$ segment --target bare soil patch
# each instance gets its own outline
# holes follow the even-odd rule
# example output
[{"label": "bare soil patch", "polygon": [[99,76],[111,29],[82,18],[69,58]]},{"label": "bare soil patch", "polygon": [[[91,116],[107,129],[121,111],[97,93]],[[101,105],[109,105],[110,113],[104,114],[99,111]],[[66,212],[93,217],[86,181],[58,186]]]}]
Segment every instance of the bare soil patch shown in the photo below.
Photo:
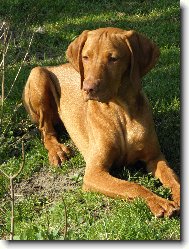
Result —
[{"label": "bare soil patch", "polygon": [[84,168],[78,169],[77,168],[77,172],[73,170],[66,174],[56,173],[51,172],[48,168],[41,168],[40,172],[35,172],[29,179],[25,180],[25,179],[20,182],[15,184],[15,194],[16,196],[27,197],[32,195],[36,195],[43,196],[51,200],[54,200],[59,198],[63,192],[67,190],[71,190],[77,187],[82,185],[82,181],[84,170]]}]

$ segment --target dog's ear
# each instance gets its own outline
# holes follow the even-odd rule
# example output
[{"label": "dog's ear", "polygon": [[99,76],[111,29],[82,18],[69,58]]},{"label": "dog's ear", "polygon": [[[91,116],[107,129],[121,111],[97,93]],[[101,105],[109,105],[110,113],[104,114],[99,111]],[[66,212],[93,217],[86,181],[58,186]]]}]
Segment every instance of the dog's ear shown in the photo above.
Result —
[{"label": "dog's ear", "polygon": [[140,85],[141,78],[151,70],[155,65],[160,54],[158,47],[149,39],[144,36],[143,35],[131,30],[132,31],[126,31],[126,40],[127,46],[128,46],[131,53],[131,61],[130,76],[131,80],[139,90],[141,87],[141,83]]},{"label": "dog's ear", "polygon": [[67,50],[66,52],[66,56],[69,62],[71,63],[75,70],[79,72],[81,77],[81,89],[82,87],[82,86],[84,78],[84,72],[82,60],[82,54],[81,56],[82,50],[87,39],[87,35],[89,31],[87,30],[85,30],[69,45]]}]

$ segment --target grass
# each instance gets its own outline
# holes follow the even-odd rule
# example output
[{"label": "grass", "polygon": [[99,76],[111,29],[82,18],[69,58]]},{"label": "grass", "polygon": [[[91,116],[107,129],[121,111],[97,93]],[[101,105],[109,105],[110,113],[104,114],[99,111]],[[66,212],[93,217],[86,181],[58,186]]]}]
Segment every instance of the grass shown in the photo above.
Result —
[{"label": "grass", "polygon": [[[161,56],[157,65],[143,80],[143,87],[149,98],[152,105],[158,135],[162,149],[171,165],[178,174],[180,174],[180,59],[180,15],[179,2],[175,0],[159,1],[150,0],[126,1],[117,0],[105,1],[86,1],[74,0],[68,1],[32,0],[28,2],[23,0],[1,0],[0,21],[6,21],[10,26],[10,30],[14,33],[5,62],[5,97],[8,92],[22,61],[33,32],[35,32],[33,42],[28,57],[10,94],[4,104],[4,116],[0,136],[0,167],[9,174],[17,170],[21,161],[21,141],[23,137],[25,143],[26,161],[24,169],[18,178],[16,184],[19,197],[16,197],[15,212],[15,239],[20,240],[151,240],[180,240],[180,217],[158,219],[154,217],[143,201],[139,199],[130,203],[120,200],[113,200],[99,194],[89,193],[83,193],[81,189],[82,179],[85,163],[82,157],[67,136],[63,136],[62,140],[73,147],[75,151],[74,157],[63,165],[61,169],[52,169],[48,162],[47,153],[42,144],[40,135],[35,126],[30,121],[24,109],[20,104],[22,91],[30,71],[35,65],[57,65],[65,62],[65,51],[69,43],[85,29],[93,29],[101,27],[112,26],[128,29],[134,29],[144,34],[157,43],[161,51]],[[63,189],[55,199],[46,192],[36,190],[25,194],[19,189],[20,184],[27,183],[25,191],[29,190],[31,178],[39,173],[44,169],[47,176],[55,181],[60,177],[66,185],[73,186],[69,189]],[[162,187],[159,181],[143,170],[129,169],[125,168],[119,174],[126,179],[141,183],[165,198],[169,198],[170,194],[169,190]],[[10,228],[10,206],[8,197],[9,183],[4,176],[0,174],[0,197],[1,207],[4,211],[0,216],[0,238],[8,239]],[[66,221],[68,222],[66,236],[64,231]],[[67,212],[67,220],[65,216],[65,205]],[[37,32],[40,26],[43,32]]]}]

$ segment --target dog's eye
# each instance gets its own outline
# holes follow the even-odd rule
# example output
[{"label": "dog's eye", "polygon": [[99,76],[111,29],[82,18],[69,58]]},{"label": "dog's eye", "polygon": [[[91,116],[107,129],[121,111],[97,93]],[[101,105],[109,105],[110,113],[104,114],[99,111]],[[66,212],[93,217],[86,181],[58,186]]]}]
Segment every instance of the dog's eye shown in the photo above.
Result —
[{"label": "dog's eye", "polygon": [[112,56],[110,56],[108,60],[110,61],[108,62],[114,62],[118,61],[119,58]]},{"label": "dog's eye", "polygon": [[88,56],[83,56],[83,58],[82,56],[83,60],[87,61],[89,58]]}]

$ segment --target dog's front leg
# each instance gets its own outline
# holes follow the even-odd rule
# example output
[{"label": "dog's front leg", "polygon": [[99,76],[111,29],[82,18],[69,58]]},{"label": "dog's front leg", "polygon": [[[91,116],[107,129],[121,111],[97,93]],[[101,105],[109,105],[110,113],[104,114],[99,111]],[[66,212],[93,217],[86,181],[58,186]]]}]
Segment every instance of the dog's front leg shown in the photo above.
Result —
[{"label": "dog's front leg", "polygon": [[65,145],[58,142],[57,135],[53,126],[52,121],[49,117],[48,113],[44,112],[41,112],[40,115],[39,126],[39,130],[41,131],[45,148],[48,150],[48,155],[50,164],[54,166],[57,166],[64,162],[70,154],[70,152],[69,148],[65,146]]},{"label": "dog's front leg", "polygon": [[178,211],[173,202],[162,198],[153,193],[144,187],[138,184],[119,179],[114,177],[109,174],[107,165],[105,161],[96,156],[87,161],[86,169],[84,178],[83,189],[86,191],[93,191],[102,193],[106,195],[114,198],[118,197],[123,199],[130,200],[139,197],[144,199],[154,215],[158,217],[167,216],[171,216]]},{"label": "dog's front leg", "polygon": [[170,188],[172,192],[172,198],[175,203],[180,207],[180,185],[178,177],[175,173],[169,166],[163,155],[160,152],[160,155],[156,158],[152,160],[150,160],[147,164],[147,170],[150,172],[152,172],[153,176],[157,177],[161,182],[164,186]]}]

